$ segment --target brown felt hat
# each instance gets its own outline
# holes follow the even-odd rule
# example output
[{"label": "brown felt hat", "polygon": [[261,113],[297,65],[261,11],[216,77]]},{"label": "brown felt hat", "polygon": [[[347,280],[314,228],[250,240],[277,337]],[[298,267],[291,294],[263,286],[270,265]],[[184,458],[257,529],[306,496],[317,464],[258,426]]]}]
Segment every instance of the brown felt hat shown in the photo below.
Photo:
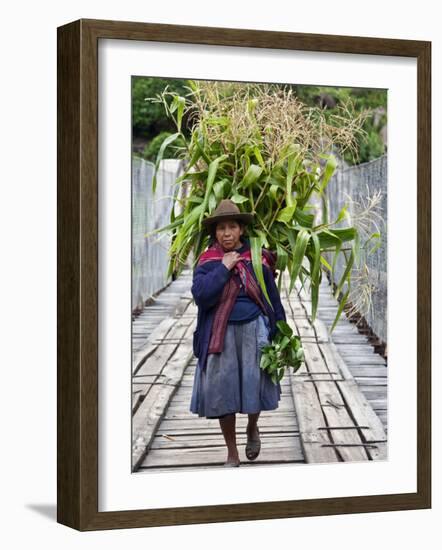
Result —
[{"label": "brown felt hat", "polygon": [[254,219],[253,214],[249,213],[242,213],[234,202],[229,199],[223,199],[217,207],[211,216],[203,219],[202,224],[207,227],[215,223],[229,219],[234,219],[239,220],[246,224],[251,223]]}]

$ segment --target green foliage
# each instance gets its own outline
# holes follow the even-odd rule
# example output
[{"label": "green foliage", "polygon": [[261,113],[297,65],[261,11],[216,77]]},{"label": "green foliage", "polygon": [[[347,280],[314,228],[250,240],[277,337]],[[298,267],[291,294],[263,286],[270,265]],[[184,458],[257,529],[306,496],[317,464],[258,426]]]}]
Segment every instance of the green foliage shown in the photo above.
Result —
[{"label": "green foliage", "polygon": [[275,385],[281,380],[284,375],[286,369],[292,369],[294,373],[300,368],[304,360],[304,352],[301,344],[301,340],[298,335],[294,335],[292,329],[285,321],[279,320],[277,323],[277,333],[270,344],[263,346],[260,363],[260,368],[269,374],[272,381]]},{"label": "green foliage", "polygon": [[[323,268],[333,270],[323,255],[325,251],[340,254],[343,243],[357,241],[358,237],[355,227],[332,227],[346,217],[345,206],[335,222],[315,225],[315,215],[308,201],[312,195],[322,196],[337,166],[336,159],[332,152],[337,146],[342,150],[353,150],[362,119],[347,109],[328,121],[322,108],[308,108],[289,91],[278,86],[196,81],[189,81],[188,93],[183,97],[167,89],[150,100],[153,105],[161,105],[174,128],[175,133],[167,135],[156,155],[156,171],[167,147],[181,139],[185,144],[181,151],[186,170],[176,181],[176,186],[186,185],[186,193],[180,197],[182,211],[177,216],[173,207],[169,225],[154,232],[172,231],[169,273],[179,273],[192,249],[196,261],[208,244],[209,234],[201,223],[223,198],[233,198],[240,210],[254,212],[256,221],[248,230],[251,245],[253,266],[264,295],[268,299],[262,272],[261,251],[263,247],[278,251],[278,269],[288,271],[290,278],[290,293],[299,277],[303,285],[309,279],[312,299],[312,320],[316,316],[319,290]],[[353,254],[346,261],[347,268],[340,282],[340,289],[346,281],[350,287],[351,267],[355,258]],[[182,122],[190,111],[194,116],[189,136],[185,136]],[[342,311],[345,301],[334,322],[334,327]]]},{"label": "green foliage", "polygon": [[149,103],[146,99],[162,92],[167,85],[178,94],[183,94],[185,90],[186,81],[177,79],[169,79],[138,77],[132,77],[132,123],[134,135],[143,136],[152,138],[162,131],[173,131],[174,127],[170,120],[164,117],[163,106]]},{"label": "green foliage", "polygon": [[362,163],[372,160],[381,156],[386,152],[381,133],[382,128],[387,124],[387,90],[381,89],[355,88],[297,85],[293,88],[298,97],[306,104],[312,106],[320,104],[326,104],[331,100],[337,106],[326,105],[325,111],[328,119],[336,113],[337,107],[351,99],[354,103],[355,112],[360,113],[365,111],[368,115],[362,127],[364,134],[357,135],[357,154],[353,155],[350,151],[345,152],[343,156],[345,161],[350,164]]},{"label": "green foliage", "polygon": [[[141,156],[146,160],[153,162],[155,162],[159,153],[161,146],[165,140],[173,134],[168,131],[163,131],[151,140],[146,146]],[[179,158],[180,154],[180,148],[185,146],[184,140],[180,137],[172,144],[167,147],[167,158]]]}]

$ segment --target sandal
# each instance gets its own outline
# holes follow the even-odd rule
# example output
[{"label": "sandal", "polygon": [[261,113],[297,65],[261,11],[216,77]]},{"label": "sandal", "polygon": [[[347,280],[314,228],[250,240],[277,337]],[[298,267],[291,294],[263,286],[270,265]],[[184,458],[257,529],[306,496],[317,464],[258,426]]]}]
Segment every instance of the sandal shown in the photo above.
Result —
[{"label": "sandal", "polygon": [[256,459],[259,455],[261,447],[261,441],[259,437],[259,430],[257,426],[258,435],[258,439],[256,440],[250,439],[247,435],[247,442],[245,450],[245,452],[247,459],[252,461]]}]

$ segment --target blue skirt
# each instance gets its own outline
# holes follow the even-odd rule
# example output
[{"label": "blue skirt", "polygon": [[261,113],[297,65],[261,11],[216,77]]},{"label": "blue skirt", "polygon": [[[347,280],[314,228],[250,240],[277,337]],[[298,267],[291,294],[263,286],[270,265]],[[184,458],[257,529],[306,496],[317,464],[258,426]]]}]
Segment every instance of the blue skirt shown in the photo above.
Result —
[{"label": "blue skirt", "polygon": [[265,410],[277,409],[281,394],[281,387],[279,383],[275,385],[268,374],[260,369],[261,350],[263,346],[269,343],[269,322],[267,316],[262,315],[249,322],[228,324],[226,329],[223,352],[219,353],[208,353],[206,367],[203,371],[198,363],[195,371],[190,408],[191,412],[207,418],[218,418],[233,413],[253,414]]}]

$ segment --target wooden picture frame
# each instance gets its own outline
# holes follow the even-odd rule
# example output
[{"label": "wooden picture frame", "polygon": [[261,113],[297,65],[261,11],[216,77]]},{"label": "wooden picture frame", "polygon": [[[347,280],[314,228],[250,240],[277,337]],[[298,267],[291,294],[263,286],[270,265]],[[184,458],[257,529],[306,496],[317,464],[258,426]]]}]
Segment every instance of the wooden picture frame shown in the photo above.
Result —
[{"label": "wooden picture frame", "polygon": [[[82,19],[58,28],[58,189],[57,210],[58,252],[57,359],[58,363],[57,402],[57,521],[81,531],[92,530],[248,520],[430,508],[431,504],[431,107],[431,42],[297,33]],[[417,492],[336,498],[327,498],[233,504],[98,512],[98,505],[98,221],[98,151],[98,43],[100,39],[149,41],[340,53],[411,57],[417,59],[417,134],[418,185],[417,204],[418,235],[417,240],[417,369]]]}]

